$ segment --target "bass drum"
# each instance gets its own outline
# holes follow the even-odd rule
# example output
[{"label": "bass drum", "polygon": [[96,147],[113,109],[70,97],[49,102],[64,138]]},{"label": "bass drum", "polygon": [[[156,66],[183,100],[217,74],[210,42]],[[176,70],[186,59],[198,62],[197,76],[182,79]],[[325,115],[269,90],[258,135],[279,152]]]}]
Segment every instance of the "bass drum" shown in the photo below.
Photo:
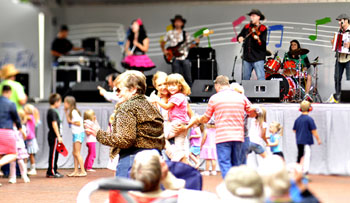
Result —
[{"label": "bass drum", "polygon": [[297,81],[293,78],[284,75],[278,74],[274,74],[267,77],[266,80],[279,80],[280,82],[280,99],[283,100],[287,99],[291,100],[295,94],[297,86]]}]

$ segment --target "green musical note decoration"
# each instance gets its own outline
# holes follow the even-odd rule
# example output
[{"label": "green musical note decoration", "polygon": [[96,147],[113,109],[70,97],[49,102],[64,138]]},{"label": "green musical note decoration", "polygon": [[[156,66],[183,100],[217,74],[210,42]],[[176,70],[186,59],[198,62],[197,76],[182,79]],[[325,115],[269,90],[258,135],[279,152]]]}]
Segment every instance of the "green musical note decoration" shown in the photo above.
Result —
[{"label": "green musical note decoration", "polygon": [[208,47],[212,47],[211,46],[209,35],[210,30],[207,28],[202,28],[198,30],[193,34],[194,39],[195,38],[203,36],[201,35],[206,35],[207,37],[208,43]]},{"label": "green musical note decoration", "polygon": [[316,23],[316,34],[314,35],[309,35],[309,39],[313,41],[315,41],[317,39],[318,29],[318,25],[323,25],[331,22],[331,18],[329,17],[324,17],[326,18],[319,19],[315,21]]}]

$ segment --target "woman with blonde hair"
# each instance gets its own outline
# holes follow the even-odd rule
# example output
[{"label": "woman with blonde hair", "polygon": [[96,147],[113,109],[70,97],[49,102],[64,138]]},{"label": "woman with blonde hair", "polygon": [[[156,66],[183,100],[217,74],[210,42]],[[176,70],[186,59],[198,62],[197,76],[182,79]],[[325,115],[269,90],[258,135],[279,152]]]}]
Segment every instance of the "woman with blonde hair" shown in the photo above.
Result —
[{"label": "woman with blonde hair", "polygon": [[[177,126],[189,123],[190,118],[193,114],[190,109],[189,111],[187,97],[191,93],[191,89],[184,79],[182,75],[175,73],[177,74],[170,74],[167,78],[166,82],[168,91],[171,95],[167,103],[157,100],[154,101],[169,112],[169,119],[171,122],[171,129],[169,134],[168,139],[174,138],[174,141],[170,140],[167,143],[166,147],[167,151],[167,155],[171,158],[172,161],[181,161],[188,164],[188,155],[189,157],[188,146],[185,144],[189,142],[186,138],[187,134],[187,131],[183,131],[179,132],[176,131]],[[174,143],[174,146],[170,145]]]}]

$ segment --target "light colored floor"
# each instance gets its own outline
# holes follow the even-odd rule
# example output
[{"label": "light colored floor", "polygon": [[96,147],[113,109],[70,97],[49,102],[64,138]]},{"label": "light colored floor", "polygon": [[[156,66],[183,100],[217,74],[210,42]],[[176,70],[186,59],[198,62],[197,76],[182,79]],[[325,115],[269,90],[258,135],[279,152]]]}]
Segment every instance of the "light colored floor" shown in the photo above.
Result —
[{"label": "light colored floor", "polygon": [[[95,172],[90,172],[87,177],[71,178],[66,176],[61,179],[49,179],[45,177],[45,170],[39,170],[38,176],[31,177],[31,182],[24,184],[22,179],[18,179],[16,184],[8,184],[8,179],[0,178],[0,182],[2,185],[0,188],[0,202],[22,203],[29,202],[41,203],[42,202],[76,202],[76,198],[79,191],[85,184],[96,179],[106,177],[111,177],[115,174],[111,171],[106,169],[99,169]],[[310,189],[322,202],[333,203],[331,202],[342,203],[349,202],[350,198],[350,177],[340,176],[332,176],[310,175],[311,182],[309,184]],[[215,193],[215,188],[222,180],[220,173],[216,176],[204,176],[203,181],[203,190]],[[101,191],[93,194],[91,198],[92,202],[104,202],[108,197],[108,192]],[[68,174],[73,170],[59,170],[63,174]]]}]

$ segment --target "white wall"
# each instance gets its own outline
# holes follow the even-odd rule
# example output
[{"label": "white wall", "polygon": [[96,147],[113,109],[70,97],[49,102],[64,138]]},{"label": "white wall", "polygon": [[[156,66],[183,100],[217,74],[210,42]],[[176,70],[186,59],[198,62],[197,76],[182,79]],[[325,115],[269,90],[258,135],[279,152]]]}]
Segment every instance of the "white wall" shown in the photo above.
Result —
[{"label": "white wall", "polygon": [[[182,14],[188,21],[186,27],[189,32],[193,32],[202,27],[208,27],[214,30],[215,34],[211,36],[212,43],[212,47],[216,49],[219,72],[218,74],[231,75],[234,56],[239,55],[240,45],[229,41],[233,36],[232,22],[239,17],[246,14],[253,8],[259,8],[265,15],[267,19],[266,24],[270,26],[272,25],[281,24],[285,26],[282,48],[275,48],[274,44],[279,43],[280,31],[275,31],[271,33],[271,42],[268,48],[274,51],[279,51],[279,55],[282,57],[284,52],[288,50],[289,45],[289,41],[295,38],[299,39],[304,48],[310,49],[309,57],[311,60],[320,55],[320,61],[325,64],[319,68],[320,72],[319,89],[324,100],[334,91],[334,83],[333,79],[334,69],[334,54],[331,50],[329,42],[337,28],[337,23],[335,19],[340,13],[349,11],[349,4],[343,3],[296,4],[266,4],[262,5],[246,4],[224,3],[184,3],[178,4],[174,3],[172,4],[144,4],[96,6],[79,6],[56,9],[52,12],[56,15],[59,24],[64,23],[74,26],[79,24],[100,23],[119,23],[124,24],[126,28],[132,20],[141,17],[150,37],[151,42],[149,54],[158,67],[156,69],[146,74],[152,74],[159,69],[170,73],[171,67],[164,63],[160,50],[158,41],[160,36],[165,32],[166,26],[170,24],[169,19],[176,14]],[[314,33],[315,25],[315,20],[319,19],[330,16],[333,21],[325,26],[319,26],[319,33],[320,35],[316,41],[311,41],[308,36]],[[108,47],[110,57],[119,66],[118,69],[122,70],[119,64],[121,58],[119,48],[116,44],[113,46]],[[239,81],[241,60],[237,60],[237,65],[235,73],[235,79]],[[201,45],[206,46],[206,40],[202,38]],[[238,26],[237,31],[239,32],[242,26]]]},{"label": "white wall", "polygon": [[[280,57],[288,49],[289,41],[295,38],[299,39],[304,48],[310,49],[309,58],[313,60],[316,56],[320,56],[320,60],[324,65],[320,66],[319,85],[321,95],[325,100],[334,90],[334,54],[330,49],[330,40],[333,34],[337,29],[337,23],[334,19],[341,13],[346,13],[349,9],[349,4],[345,3],[294,4],[266,4],[262,5],[252,4],[241,4],[225,2],[217,3],[192,3],[150,4],[113,5],[103,6],[83,6],[52,8],[51,10],[44,10],[46,26],[45,35],[45,99],[50,92],[51,72],[51,57],[49,52],[52,41],[60,24],[64,23],[73,27],[80,24],[103,23],[122,23],[126,28],[133,19],[141,17],[144,23],[151,41],[149,55],[158,67],[147,74],[152,74],[159,69],[170,73],[171,67],[164,63],[159,47],[159,38],[165,32],[166,26],[170,24],[169,19],[176,14],[182,14],[188,21],[185,28],[191,33],[202,27],[213,29],[215,33],[211,36],[212,47],[216,49],[219,73],[230,76],[232,71],[233,60],[235,56],[239,55],[240,45],[229,41],[234,37],[231,23],[237,18],[247,13],[253,8],[259,8],[267,17],[265,24],[269,26],[279,24],[285,26],[282,48],[275,48],[274,44],[279,42],[280,32],[276,31],[271,33],[271,42],[268,48],[274,51],[278,50]],[[32,54],[34,67],[19,67],[21,71],[30,73],[30,97],[39,97],[38,62],[38,29],[37,16],[40,10],[28,4],[14,5],[11,0],[0,1],[0,22],[3,28],[0,34],[0,42],[14,42],[22,49],[28,49]],[[113,44],[113,38],[108,38],[107,53],[117,66],[117,70],[123,70],[120,66],[121,55],[120,48],[117,43]],[[316,41],[312,41],[307,37],[314,32],[315,20],[330,16],[333,21],[325,26],[319,26],[319,37]],[[235,79],[240,81],[241,60],[237,60]],[[1,46],[0,53],[0,62],[3,62],[7,47]],[[55,16],[57,20],[57,27],[52,26],[52,20]],[[201,39],[201,45],[206,47],[206,39]],[[242,24],[236,30],[240,31]]]},{"label": "white wall", "polygon": [[38,16],[39,10],[30,4],[29,3],[23,4],[15,4],[10,0],[2,0],[0,3],[0,23],[1,27],[0,38],[0,65],[7,63],[14,63],[19,70],[24,73],[29,73],[30,82],[29,83],[29,92],[31,97],[39,97],[38,62]]}]

